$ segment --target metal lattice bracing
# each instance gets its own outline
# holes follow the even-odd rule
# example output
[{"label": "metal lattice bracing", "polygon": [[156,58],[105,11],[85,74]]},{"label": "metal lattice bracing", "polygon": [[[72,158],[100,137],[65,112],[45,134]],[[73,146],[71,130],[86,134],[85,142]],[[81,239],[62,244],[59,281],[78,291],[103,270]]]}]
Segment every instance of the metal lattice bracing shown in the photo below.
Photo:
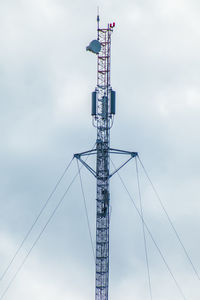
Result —
[{"label": "metal lattice bracing", "polygon": [[[115,112],[115,92],[111,89],[110,78],[111,44],[111,36],[115,23],[109,24],[107,28],[99,28],[99,16],[97,16],[97,40],[93,40],[86,49],[87,50],[97,54],[97,85],[95,90],[92,94],[92,109],[93,123],[97,130],[96,148],[85,152],[74,154],[75,157],[88,169],[90,173],[96,177],[97,183],[97,191],[96,202],[97,206],[96,213],[96,275],[95,300],[108,300],[109,274],[109,227],[110,217],[109,213],[110,201],[110,187],[109,189],[110,178],[115,174],[133,158],[137,155],[137,153],[118,149],[110,148],[110,130],[112,126]],[[114,171],[110,172],[110,154],[128,155],[130,157],[125,162]],[[89,155],[96,155],[96,171],[82,158]]]},{"label": "metal lattice bracing", "polygon": [[97,204],[96,227],[96,300],[108,300],[109,269],[109,204],[110,200],[109,181],[110,177],[109,166],[109,157],[110,135],[110,125],[112,121],[112,116],[109,112],[110,100],[110,92],[111,88],[110,83],[110,72],[111,38],[112,28],[102,29],[101,30],[98,25],[98,39],[101,45],[101,50],[98,56],[97,87],[96,89],[97,93],[97,112],[95,119],[97,126],[97,161],[96,166],[97,188]]}]

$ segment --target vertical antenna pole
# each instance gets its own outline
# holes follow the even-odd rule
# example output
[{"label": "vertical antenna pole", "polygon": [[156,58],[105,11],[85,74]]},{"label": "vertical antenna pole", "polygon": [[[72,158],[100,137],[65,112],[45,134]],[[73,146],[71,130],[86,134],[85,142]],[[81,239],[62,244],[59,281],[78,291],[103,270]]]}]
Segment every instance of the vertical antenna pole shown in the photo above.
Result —
[{"label": "vertical antenna pole", "polygon": [[99,7],[97,7],[97,40],[99,40],[99,24],[100,20],[99,13]]}]

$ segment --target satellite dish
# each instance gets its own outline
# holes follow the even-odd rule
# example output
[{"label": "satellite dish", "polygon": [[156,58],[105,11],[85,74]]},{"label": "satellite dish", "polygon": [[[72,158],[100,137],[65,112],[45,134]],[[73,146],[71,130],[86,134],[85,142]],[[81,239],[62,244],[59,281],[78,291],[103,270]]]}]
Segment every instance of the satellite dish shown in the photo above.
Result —
[{"label": "satellite dish", "polygon": [[99,54],[99,53],[101,50],[101,45],[99,41],[98,40],[94,40],[90,42],[89,46],[86,47],[86,50],[91,52],[95,54]]}]

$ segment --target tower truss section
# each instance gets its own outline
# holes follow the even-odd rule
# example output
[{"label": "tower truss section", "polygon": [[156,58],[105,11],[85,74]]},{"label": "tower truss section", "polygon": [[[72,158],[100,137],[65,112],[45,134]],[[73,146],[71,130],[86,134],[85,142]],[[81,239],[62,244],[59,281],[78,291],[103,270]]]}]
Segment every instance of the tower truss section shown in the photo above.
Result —
[{"label": "tower truss section", "polygon": [[110,130],[113,119],[113,115],[111,109],[111,97],[112,91],[110,83],[110,72],[111,50],[111,35],[113,30],[113,26],[109,24],[107,28],[99,29],[99,17],[97,17],[98,26],[97,30],[98,40],[101,45],[101,50],[98,55],[97,62],[97,77],[96,100],[97,98],[96,107],[96,115],[93,116],[97,129],[97,144],[96,142],[97,150],[96,170],[97,186],[97,195],[96,202],[97,206],[96,211],[96,293],[96,300],[108,300],[109,272],[109,234],[110,190],[109,186],[110,176],[109,154],[110,140]]},{"label": "tower truss section", "polygon": [[[132,159],[137,156],[137,152],[133,152],[111,148],[110,147],[110,130],[113,124],[115,112],[115,91],[112,90],[111,85],[111,36],[116,23],[108,24],[107,28],[99,28],[99,16],[97,16],[97,40],[93,40],[86,49],[97,55],[97,85],[94,92],[92,94],[92,112],[93,124],[97,129],[96,149],[89,150],[81,153],[73,154],[89,171],[96,179],[96,263],[95,300],[108,300],[109,278],[109,236],[110,214],[110,178],[115,174]],[[129,157],[125,162],[114,171],[110,172],[110,154],[128,155]],[[83,158],[89,155],[96,155],[96,170],[87,163]]]}]

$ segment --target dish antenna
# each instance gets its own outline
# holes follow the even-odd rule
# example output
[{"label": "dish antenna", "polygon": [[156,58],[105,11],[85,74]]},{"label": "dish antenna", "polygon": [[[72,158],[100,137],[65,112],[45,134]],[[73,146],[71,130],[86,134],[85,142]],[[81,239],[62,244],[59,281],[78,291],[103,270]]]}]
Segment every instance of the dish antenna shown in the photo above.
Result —
[{"label": "dish antenna", "polygon": [[99,53],[101,50],[101,44],[98,40],[94,40],[90,42],[89,46],[86,47],[86,50],[91,52],[95,54],[99,54]]}]

